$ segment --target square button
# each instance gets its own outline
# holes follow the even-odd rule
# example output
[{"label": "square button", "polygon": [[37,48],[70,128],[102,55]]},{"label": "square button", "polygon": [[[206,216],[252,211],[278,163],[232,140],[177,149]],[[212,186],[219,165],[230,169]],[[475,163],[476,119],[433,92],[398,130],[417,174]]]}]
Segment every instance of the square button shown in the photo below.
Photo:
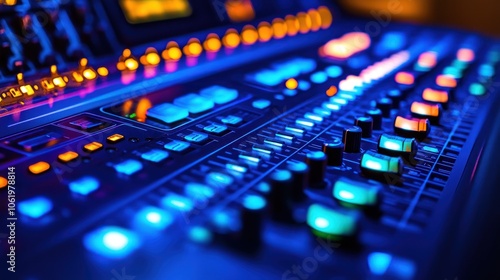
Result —
[{"label": "square button", "polygon": [[170,103],[164,103],[149,109],[146,113],[148,117],[157,119],[162,121],[168,124],[176,122],[184,119],[188,117],[189,113],[187,109],[174,105]]},{"label": "square button", "polygon": [[142,163],[136,160],[128,159],[113,166],[115,170],[117,173],[130,176],[141,170],[142,170],[143,167]]},{"label": "square button", "polygon": [[205,131],[212,134],[219,135],[220,135],[227,131],[227,127],[223,125],[216,124],[212,124],[204,127],[204,131]]},{"label": "square button", "polygon": [[236,116],[232,115],[229,115],[221,119],[221,122],[225,124],[228,124],[234,126],[238,126],[243,121],[241,117]]},{"label": "square button", "polygon": [[200,93],[201,96],[208,98],[217,104],[225,104],[230,102],[234,100],[238,97],[238,91],[235,89],[228,88],[216,85],[209,87],[201,90]]},{"label": "square button", "polygon": [[147,152],[141,154],[141,158],[145,160],[153,162],[158,163],[162,161],[167,158],[168,158],[169,154],[168,152],[162,150],[156,149],[152,149]]},{"label": "square button", "polygon": [[50,164],[46,163],[48,162],[41,161],[29,166],[29,171],[33,174],[37,175],[45,172],[50,169]]},{"label": "square button", "polygon": [[108,137],[107,136],[107,141],[110,143],[116,143],[124,139],[124,136],[120,134],[114,134],[112,135]]},{"label": "square button", "polygon": [[213,108],[214,107],[214,103],[213,101],[209,99],[193,93],[191,93],[184,96],[179,97],[175,99],[174,100],[174,104],[181,107],[185,108],[191,113],[195,114],[204,112]]},{"label": "square button", "polygon": [[208,135],[203,133],[194,132],[190,134],[185,136],[184,139],[187,141],[195,143],[200,144],[204,142],[208,139]]},{"label": "square button", "polygon": [[94,152],[99,150],[104,146],[101,143],[97,142],[94,142],[87,144],[84,146],[84,150],[88,152]]},{"label": "square button", "polygon": [[270,100],[260,99],[258,100],[253,101],[252,106],[257,109],[264,109],[270,106],[271,104]]},{"label": "square button", "polygon": [[164,148],[171,151],[178,152],[182,152],[186,150],[190,147],[190,144],[182,141],[174,140],[164,145]]},{"label": "square button", "polygon": [[58,156],[58,158],[60,161],[65,163],[71,161],[79,157],[78,153],[72,151],[68,151],[68,152],[63,153]]}]

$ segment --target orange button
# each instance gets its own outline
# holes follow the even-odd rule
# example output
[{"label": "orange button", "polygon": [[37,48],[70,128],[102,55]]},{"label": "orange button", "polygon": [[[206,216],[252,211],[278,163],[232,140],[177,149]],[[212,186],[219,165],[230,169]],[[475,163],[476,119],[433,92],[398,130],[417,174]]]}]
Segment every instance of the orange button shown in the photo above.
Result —
[{"label": "orange button", "polygon": [[428,120],[426,119],[409,119],[403,118],[405,117],[398,116],[395,121],[395,127],[401,129],[408,131],[420,132],[424,132],[428,130],[429,125],[428,124]]},{"label": "orange button", "polygon": [[79,156],[78,153],[72,151],[68,151],[68,152],[61,154],[58,157],[59,160],[63,162],[67,162],[71,161],[75,159]]},{"label": "orange button", "polygon": [[38,175],[36,174],[40,174],[50,169],[50,165],[47,162],[41,161],[29,166],[29,171],[33,174]]},{"label": "orange button", "polygon": [[102,148],[104,146],[101,143],[97,142],[94,142],[87,144],[84,146],[84,150],[88,152],[94,152]]},{"label": "orange button", "polygon": [[432,68],[436,66],[437,62],[437,53],[430,51],[429,52],[425,52],[420,55],[417,63],[418,63],[419,66],[426,68]]},{"label": "orange button", "polygon": [[411,108],[411,112],[418,115],[427,116],[438,117],[440,113],[440,108],[439,104],[429,104],[421,102],[416,102],[416,101],[412,103]]},{"label": "orange button", "polygon": [[8,184],[8,180],[5,178],[0,176],[0,189],[5,188]]},{"label": "orange button", "polygon": [[400,84],[407,85],[413,85],[415,80],[413,74],[406,72],[398,72],[395,77],[395,81]]},{"label": "orange button", "polygon": [[471,62],[473,61],[475,57],[475,53],[473,50],[466,48],[462,48],[457,51],[457,59],[464,62]]},{"label": "orange button", "polygon": [[436,90],[428,88],[426,88],[423,92],[422,97],[424,100],[432,102],[445,103],[449,102],[448,101],[448,93],[445,91]]},{"label": "orange button", "polygon": [[114,134],[112,135],[108,137],[107,136],[107,141],[111,143],[115,143],[120,141],[123,140],[124,136],[120,134]]},{"label": "orange button", "polygon": [[457,82],[452,76],[444,75],[438,75],[436,78],[436,84],[443,87],[454,88],[457,86]]}]

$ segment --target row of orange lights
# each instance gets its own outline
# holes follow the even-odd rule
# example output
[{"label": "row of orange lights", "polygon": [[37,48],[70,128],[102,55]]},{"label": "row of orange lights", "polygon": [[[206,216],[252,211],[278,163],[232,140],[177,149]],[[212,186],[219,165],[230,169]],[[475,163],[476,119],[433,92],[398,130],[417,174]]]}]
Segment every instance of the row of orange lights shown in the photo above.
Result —
[{"label": "row of orange lights", "polygon": [[245,25],[240,32],[233,28],[228,29],[221,39],[216,33],[210,33],[202,43],[198,38],[191,38],[182,49],[177,42],[173,41],[169,42],[164,50],[160,53],[154,48],[148,48],[145,53],[138,60],[134,57],[129,49],[125,49],[117,64],[117,69],[121,71],[127,70],[134,71],[139,67],[139,63],[145,66],[155,66],[159,64],[162,58],[167,61],[177,61],[184,55],[190,57],[197,57],[201,55],[203,51],[215,53],[219,51],[223,46],[227,49],[233,49],[241,45],[252,45],[258,42],[266,42],[272,39],[281,39],[287,36],[294,36],[298,34],[305,34],[311,31],[315,32],[321,29],[326,29],[331,26],[333,19],[331,12],[327,7],[322,6],[317,9],[311,9],[306,12],[299,12],[296,16],[288,15],[284,18],[276,18],[269,23],[264,21],[259,23],[256,27],[252,25]]}]

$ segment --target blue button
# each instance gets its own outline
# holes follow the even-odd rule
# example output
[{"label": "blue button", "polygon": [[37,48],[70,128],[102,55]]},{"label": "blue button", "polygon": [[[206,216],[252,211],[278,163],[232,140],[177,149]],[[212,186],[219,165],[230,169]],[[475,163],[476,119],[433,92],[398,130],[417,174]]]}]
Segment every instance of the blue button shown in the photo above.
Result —
[{"label": "blue button", "polygon": [[263,197],[256,195],[247,195],[243,200],[243,204],[247,209],[254,210],[258,210],[263,209],[266,205],[267,204],[266,201]]},{"label": "blue button", "polygon": [[333,65],[326,68],[325,70],[328,76],[332,78],[336,78],[342,75],[343,70],[342,69],[340,66]]},{"label": "blue button", "polygon": [[225,104],[230,102],[234,100],[238,97],[238,92],[236,89],[232,89],[216,85],[203,89],[200,91],[200,95],[209,99],[213,101],[214,103],[219,104]]},{"label": "blue button", "polygon": [[302,80],[300,82],[299,80],[298,88],[303,91],[310,89],[311,86],[309,82]]},{"label": "blue button", "polygon": [[99,181],[95,178],[90,176],[86,176],[69,183],[69,189],[74,193],[80,194],[85,196],[92,192],[93,192],[98,189],[100,184]]},{"label": "blue button", "polygon": [[327,73],[326,73],[322,71],[314,73],[313,73],[310,78],[313,83],[320,84],[326,82],[328,78]]},{"label": "blue button", "polygon": [[231,185],[234,181],[232,177],[223,173],[217,172],[210,172],[206,177],[206,183],[210,185],[217,188],[225,188]]},{"label": "blue button", "polygon": [[106,226],[97,229],[85,235],[83,241],[85,248],[90,251],[105,257],[118,259],[126,257],[140,246],[140,240],[136,234],[128,230],[114,226]]},{"label": "blue button", "polygon": [[276,71],[268,70],[266,69],[249,76],[249,79],[259,84],[272,87],[276,86],[282,82],[282,80],[280,76],[276,75]]},{"label": "blue button", "polygon": [[205,200],[211,198],[215,195],[215,191],[213,189],[206,185],[198,183],[192,182],[190,182],[186,184],[185,189],[185,194],[190,197],[196,200]]},{"label": "blue button", "polygon": [[221,123],[222,122],[225,124],[227,124],[235,126],[239,125],[242,121],[242,118],[237,116],[231,115],[230,115],[221,119]]},{"label": "blue button", "polygon": [[288,63],[278,63],[280,64],[276,64],[272,67],[275,69],[275,75],[279,77],[280,77],[281,81],[297,76],[301,73],[300,66],[296,64]]},{"label": "blue button", "polygon": [[301,57],[293,59],[290,62],[290,64],[298,65],[302,74],[311,72],[315,69],[316,69],[317,64],[315,60],[306,58],[299,58]]},{"label": "blue button", "polygon": [[113,166],[117,173],[130,176],[134,174],[142,169],[142,163],[136,160],[129,159],[117,164]]},{"label": "blue button", "polygon": [[148,117],[157,119],[162,121],[168,124],[176,122],[185,119],[189,114],[188,110],[174,105],[170,103],[164,103],[151,108],[146,113]]},{"label": "blue button", "polygon": [[253,101],[252,106],[257,109],[264,109],[270,106],[271,104],[270,100],[260,99],[258,100]]},{"label": "blue button", "polygon": [[227,127],[223,125],[216,124],[213,124],[206,126],[203,128],[206,132],[214,134],[219,135],[227,131]]},{"label": "blue button", "polygon": [[297,90],[288,89],[284,89],[283,92],[284,95],[289,96],[295,96],[297,94]]},{"label": "blue button", "polygon": [[162,150],[156,149],[151,149],[151,150],[142,154],[141,153],[141,158],[145,160],[157,163],[162,161],[167,158],[168,158],[169,154],[168,152]]},{"label": "blue button", "polygon": [[205,142],[208,138],[208,135],[203,133],[196,132],[192,132],[191,134],[185,136],[184,139],[187,141],[197,143],[201,143]]},{"label": "blue button", "polygon": [[168,212],[156,207],[148,206],[141,209],[140,211],[136,213],[135,220],[136,225],[139,230],[147,232],[149,229],[158,230],[162,230],[164,229],[173,223],[173,216]]},{"label": "blue button", "polygon": [[190,146],[190,144],[182,141],[174,140],[164,145],[164,148],[171,151],[178,152],[182,152],[189,148]]},{"label": "blue button", "polygon": [[171,193],[164,197],[161,201],[161,203],[164,207],[176,209],[181,211],[182,212],[188,212],[192,210],[194,206],[192,201],[186,197]]},{"label": "blue button", "polygon": [[199,113],[204,112],[213,108],[214,107],[214,103],[213,101],[209,99],[193,93],[191,93],[174,99],[174,104],[181,107],[185,108],[191,113],[195,114]]},{"label": "blue button", "polygon": [[19,203],[18,208],[19,210],[22,214],[35,219],[39,218],[43,216],[52,210],[53,206],[51,201],[47,198],[45,197],[39,196],[21,202]]}]

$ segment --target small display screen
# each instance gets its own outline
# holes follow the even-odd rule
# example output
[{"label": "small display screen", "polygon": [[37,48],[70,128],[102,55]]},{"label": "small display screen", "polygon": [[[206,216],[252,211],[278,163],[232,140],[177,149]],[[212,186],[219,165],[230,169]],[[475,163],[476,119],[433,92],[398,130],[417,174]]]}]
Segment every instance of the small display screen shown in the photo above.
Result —
[{"label": "small display screen", "polygon": [[151,22],[187,17],[191,15],[192,11],[191,6],[188,0],[119,0],[119,2],[127,21],[132,24]]}]

